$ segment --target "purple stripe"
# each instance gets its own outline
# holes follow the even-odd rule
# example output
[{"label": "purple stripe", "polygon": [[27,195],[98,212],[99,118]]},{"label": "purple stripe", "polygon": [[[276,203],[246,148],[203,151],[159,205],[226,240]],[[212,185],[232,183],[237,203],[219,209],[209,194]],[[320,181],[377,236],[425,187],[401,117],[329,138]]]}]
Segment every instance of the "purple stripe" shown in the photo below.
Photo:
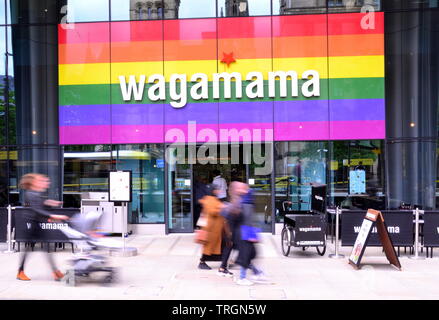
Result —
[{"label": "purple stripe", "polygon": [[112,125],[163,125],[164,120],[164,115],[163,104],[113,104],[112,107]]},{"label": "purple stripe", "polygon": [[59,111],[59,126],[77,126],[100,125],[111,125],[111,109],[110,105],[70,105],[68,106],[60,106]]},{"label": "purple stripe", "polygon": [[273,101],[253,101],[251,102],[223,102],[219,103],[219,124],[234,123],[262,123],[273,122]]},{"label": "purple stripe", "polygon": [[60,126],[60,144],[107,144],[111,143],[111,126],[107,125],[101,126]]},{"label": "purple stripe", "polygon": [[330,100],[329,103],[331,113],[330,116],[330,120],[332,121],[375,120],[385,120],[385,99],[358,99],[352,100],[346,99],[344,100]]},{"label": "purple stripe", "polygon": [[329,105],[328,100],[301,100],[297,101],[274,101],[274,122],[290,122],[321,121],[328,121],[328,111]]},{"label": "purple stripe", "polygon": [[188,121],[196,121],[197,123],[212,124],[218,124],[218,103],[190,103],[185,106],[181,108],[174,108],[169,104],[165,104],[165,124],[186,124],[187,126]]}]

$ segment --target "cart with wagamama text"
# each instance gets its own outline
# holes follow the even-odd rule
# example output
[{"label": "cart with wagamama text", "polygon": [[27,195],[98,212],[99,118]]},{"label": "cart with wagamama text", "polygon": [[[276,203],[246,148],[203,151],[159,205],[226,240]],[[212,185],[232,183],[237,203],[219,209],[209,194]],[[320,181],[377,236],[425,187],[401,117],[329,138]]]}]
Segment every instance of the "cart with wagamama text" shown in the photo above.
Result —
[{"label": "cart with wagamama text", "polygon": [[303,213],[291,214],[284,215],[284,225],[281,234],[281,245],[284,256],[289,256],[291,246],[298,247],[302,247],[302,250],[306,250],[307,247],[315,247],[319,255],[323,256],[326,251],[326,219],[325,214],[321,213],[307,212],[308,213],[301,212]]}]

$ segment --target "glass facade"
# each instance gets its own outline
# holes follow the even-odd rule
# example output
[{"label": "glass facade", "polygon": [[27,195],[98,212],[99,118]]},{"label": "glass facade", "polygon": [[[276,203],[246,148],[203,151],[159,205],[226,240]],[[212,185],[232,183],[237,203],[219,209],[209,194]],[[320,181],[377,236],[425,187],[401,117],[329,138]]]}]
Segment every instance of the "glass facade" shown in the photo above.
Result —
[{"label": "glass facade", "polygon": [[[187,221],[176,219],[195,210],[194,195],[196,165],[167,166],[164,161],[167,144],[174,141],[163,134],[170,128],[180,128],[189,121],[195,120],[199,126],[195,135],[208,128],[219,136],[220,130],[236,127],[274,131],[274,142],[264,150],[273,156],[273,173],[266,175],[255,175],[256,164],[235,168],[217,167],[231,175],[234,169],[255,191],[262,223],[280,222],[288,211],[309,210],[309,192],[311,184],[326,184],[328,188],[328,205],[349,208],[397,208],[403,204],[419,205],[426,209],[438,207],[439,185],[438,135],[439,81],[438,1],[317,0],[313,1],[265,0],[185,0],[178,1],[84,0],[46,1],[0,0],[0,205],[20,204],[19,177],[28,172],[36,171],[48,174],[52,181],[49,196],[64,201],[65,207],[79,207],[81,192],[106,191],[108,170],[131,170],[133,174],[133,200],[130,217],[130,223],[161,223],[192,228],[193,217]],[[232,82],[231,99],[224,98],[225,88],[221,86],[219,99],[213,99],[214,84],[211,75],[223,72],[272,72],[303,64],[302,58],[312,61],[306,69],[318,68],[321,75],[319,96],[308,99],[302,95],[301,86],[307,79],[299,79],[299,99],[290,99],[293,78],[287,79],[287,97],[283,97],[278,87],[271,97],[268,79],[264,78],[255,99],[235,96],[236,83]],[[208,77],[206,91],[210,98],[205,101],[190,96],[183,109],[171,107],[172,98],[156,90],[157,97],[127,102],[122,95],[118,78],[121,74],[141,76],[143,71],[165,77],[165,92],[171,92],[171,75],[205,73]],[[364,171],[365,189],[359,193],[352,188],[355,170]],[[375,20],[362,19],[360,28],[352,16],[383,17]],[[175,88],[177,97],[183,83],[180,78]],[[161,80],[145,84],[146,92]],[[254,77],[242,81],[244,90]],[[361,126],[351,126],[353,121],[365,121]],[[188,92],[197,84],[188,81]]]}]

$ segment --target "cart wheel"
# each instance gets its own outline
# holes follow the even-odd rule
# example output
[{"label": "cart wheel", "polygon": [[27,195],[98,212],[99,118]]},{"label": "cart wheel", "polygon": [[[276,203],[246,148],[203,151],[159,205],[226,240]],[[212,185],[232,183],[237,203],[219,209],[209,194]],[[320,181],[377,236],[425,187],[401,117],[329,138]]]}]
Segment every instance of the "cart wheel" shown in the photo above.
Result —
[{"label": "cart wheel", "polygon": [[322,256],[325,254],[326,250],[326,246],[322,246],[324,247],[316,247],[316,249],[319,255]]},{"label": "cart wheel", "polygon": [[282,252],[284,256],[288,256],[290,251],[291,242],[290,241],[290,234],[288,228],[284,227],[282,230],[281,235],[281,242]]}]

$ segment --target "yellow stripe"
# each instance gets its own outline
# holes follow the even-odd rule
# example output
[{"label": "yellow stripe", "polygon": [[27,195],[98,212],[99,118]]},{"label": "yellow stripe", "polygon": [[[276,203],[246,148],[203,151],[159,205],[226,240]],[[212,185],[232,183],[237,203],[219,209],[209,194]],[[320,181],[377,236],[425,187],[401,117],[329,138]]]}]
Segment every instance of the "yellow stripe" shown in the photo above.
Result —
[{"label": "yellow stripe", "polygon": [[65,85],[88,84],[108,84],[110,80],[110,63],[98,63],[96,64],[73,64],[59,65],[59,85]]},{"label": "yellow stripe", "polygon": [[329,57],[330,66],[329,75],[330,78],[349,78],[372,77],[385,77],[384,60],[384,55],[378,55],[376,56],[355,56],[333,57]]},{"label": "yellow stripe", "polygon": [[[286,58],[264,59],[242,59],[229,65],[219,62],[217,67],[217,60],[175,61],[164,61],[165,81],[169,81],[171,74],[186,74],[188,81],[194,73],[205,73],[211,82],[213,73],[229,72],[236,72],[241,73],[243,80],[248,72],[262,72],[264,80],[268,80],[268,71],[288,71],[293,70],[297,72],[300,78],[303,72],[307,70],[318,70],[321,79],[328,79],[328,57],[311,57],[309,58]],[[330,66],[329,77],[334,78],[384,77],[384,56],[363,56],[329,57]],[[97,64],[71,64],[59,66],[59,85],[87,84],[108,84],[110,77],[110,63],[105,63]],[[163,62],[135,62],[111,63],[111,84],[119,84],[119,75],[144,75],[163,74]]]}]

